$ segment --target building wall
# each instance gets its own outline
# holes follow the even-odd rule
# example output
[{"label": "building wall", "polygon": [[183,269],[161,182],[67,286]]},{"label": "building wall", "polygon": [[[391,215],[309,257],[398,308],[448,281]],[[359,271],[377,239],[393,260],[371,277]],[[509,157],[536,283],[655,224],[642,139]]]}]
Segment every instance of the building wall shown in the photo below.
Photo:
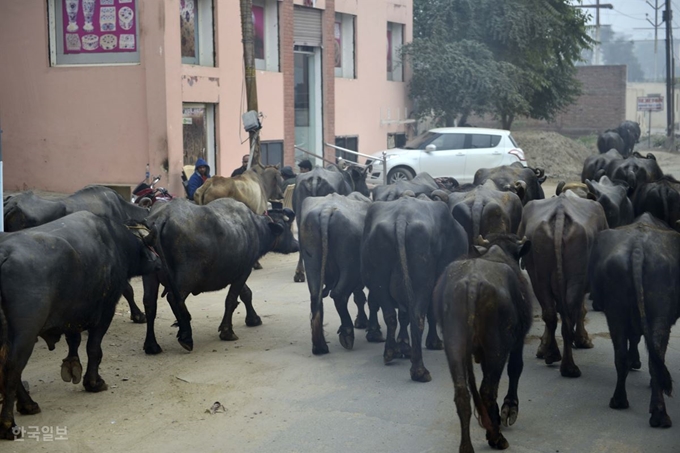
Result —
[{"label": "building wall", "polygon": [[[212,103],[216,105],[216,167],[212,173],[226,175],[240,165],[240,157],[250,150],[240,120],[246,108],[239,4],[235,1],[214,1],[215,67],[184,65],[181,60],[179,16],[179,0],[138,0],[140,64],[127,65],[50,67],[47,9],[45,0],[23,0],[19,2],[0,1],[0,117],[5,174],[4,185],[6,190],[36,189],[71,192],[90,184],[136,185],[144,176],[146,163],[150,164],[152,174],[162,174],[161,183],[173,193],[183,195],[180,178],[183,162],[182,104],[188,102]],[[314,7],[325,10],[324,63],[324,140],[333,143],[335,135],[359,135],[361,151],[373,151],[385,148],[387,131],[403,129],[403,125],[381,126],[380,110],[390,106],[394,112],[408,105],[405,82],[387,82],[385,67],[385,27],[388,20],[406,24],[406,41],[412,36],[412,0],[380,0],[365,2],[354,0],[315,0]],[[305,0],[284,0],[279,3],[280,72],[257,71],[258,110],[264,113],[261,140],[284,140],[285,164],[293,165],[294,116],[287,113],[293,105],[293,5],[304,5]],[[333,23],[336,8],[358,15],[356,80],[336,79],[333,72]]]},{"label": "building wall", "polygon": [[[413,5],[411,0],[380,2],[370,2],[354,0],[335,0],[336,12],[357,15],[356,36],[356,79],[335,78],[335,103],[335,136],[359,136],[359,151],[368,154],[387,148],[387,133],[406,132],[406,124],[393,122],[387,124],[388,116],[391,120],[404,119],[410,112],[411,104],[408,94],[407,82],[387,81],[386,60],[387,21],[404,24],[404,43],[412,40]],[[409,79],[406,67],[405,80]]]}]

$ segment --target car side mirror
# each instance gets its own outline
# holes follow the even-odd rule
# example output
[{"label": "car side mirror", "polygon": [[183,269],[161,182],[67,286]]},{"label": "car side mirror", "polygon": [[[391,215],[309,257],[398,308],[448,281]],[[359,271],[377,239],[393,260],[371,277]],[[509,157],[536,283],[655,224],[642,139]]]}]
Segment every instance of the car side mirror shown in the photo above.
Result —
[{"label": "car side mirror", "polygon": [[432,144],[430,144],[426,146],[425,151],[428,153],[432,153],[430,152],[436,151],[437,148],[436,145]]}]

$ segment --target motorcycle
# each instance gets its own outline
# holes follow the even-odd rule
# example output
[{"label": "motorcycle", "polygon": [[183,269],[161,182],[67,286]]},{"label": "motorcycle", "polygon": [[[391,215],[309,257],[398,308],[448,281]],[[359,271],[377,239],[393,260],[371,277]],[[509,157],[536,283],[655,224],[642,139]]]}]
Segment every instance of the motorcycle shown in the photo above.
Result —
[{"label": "motorcycle", "polygon": [[160,181],[161,177],[160,175],[154,177],[152,182],[148,184],[148,177],[138,184],[138,186],[132,191],[133,198],[132,202],[142,207],[148,208],[159,201],[167,202],[175,198],[164,187],[154,187]]}]

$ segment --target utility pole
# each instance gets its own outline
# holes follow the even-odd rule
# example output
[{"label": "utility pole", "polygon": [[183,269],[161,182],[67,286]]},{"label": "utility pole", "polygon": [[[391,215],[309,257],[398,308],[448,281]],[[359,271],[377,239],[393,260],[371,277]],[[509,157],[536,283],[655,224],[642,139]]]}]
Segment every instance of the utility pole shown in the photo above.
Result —
[{"label": "utility pole", "polygon": [[671,151],[675,151],[675,138],[674,125],[675,121],[674,114],[674,65],[675,61],[673,53],[672,17],[671,0],[666,0],[666,8],[663,12],[662,18],[666,25],[666,84],[667,106],[667,136],[669,139],[669,146]]},{"label": "utility pole", "polygon": [[[254,50],[254,30],[252,16],[252,0],[240,0],[240,5],[243,49],[245,72],[245,79],[247,103],[247,111],[259,112],[258,107],[257,93],[256,74]],[[255,165],[261,165],[259,131],[250,131],[249,133],[251,152],[251,163]]]},{"label": "utility pole", "polygon": [[657,72],[658,64],[657,57],[658,29],[662,22],[659,22],[658,15],[659,10],[664,6],[659,6],[659,0],[655,0],[655,5],[653,5],[648,1],[645,2],[654,9],[654,22],[650,21],[647,16],[646,19],[654,28],[654,81],[658,81],[658,70]]},{"label": "utility pole", "polygon": [[613,4],[601,4],[600,0],[596,0],[596,4],[582,5],[574,5],[574,7],[579,8],[595,8],[596,12],[596,30],[595,39],[596,43],[593,54],[594,54],[594,65],[601,65],[601,60],[600,56],[601,52],[600,42],[601,38],[600,29],[600,9],[606,8],[607,9],[613,9]]}]

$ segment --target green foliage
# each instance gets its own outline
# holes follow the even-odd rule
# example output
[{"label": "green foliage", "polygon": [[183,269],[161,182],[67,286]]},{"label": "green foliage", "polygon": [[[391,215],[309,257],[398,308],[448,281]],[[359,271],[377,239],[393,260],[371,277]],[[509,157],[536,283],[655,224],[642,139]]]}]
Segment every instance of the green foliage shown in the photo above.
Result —
[{"label": "green foliage", "polygon": [[585,31],[585,16],[580,9],[571,7],[566,0],[414,0],[414,40],[403,48],[404,57],[410,61],[415,72],[409,89],[421,116],[433,114],[451,123],[454,117],[490,113],[502,121],[504,127],[509,128],[516,116],[524,116],[550,120],[578,96],[580,88],[575,78],[574,62],[578,59],[582,49],[591,46],[591,41]]}]

